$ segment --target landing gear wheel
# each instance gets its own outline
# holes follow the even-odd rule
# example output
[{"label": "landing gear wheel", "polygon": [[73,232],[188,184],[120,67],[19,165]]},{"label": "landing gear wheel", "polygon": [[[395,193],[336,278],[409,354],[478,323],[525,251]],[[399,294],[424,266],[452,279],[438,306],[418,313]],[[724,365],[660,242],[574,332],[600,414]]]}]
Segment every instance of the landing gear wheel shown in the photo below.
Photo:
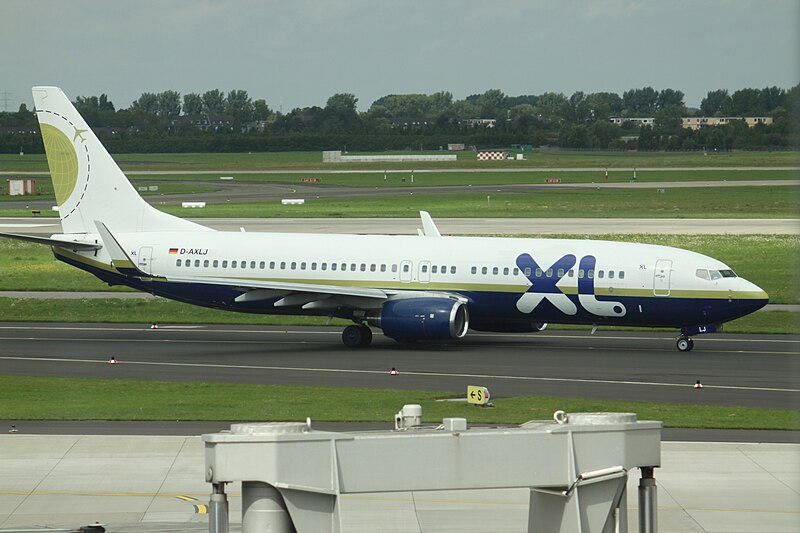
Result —
[{"label": "landing gear wheel", "polygon": [[370,345],[372,338],[372,332],[366,325],[360,324],[362,325],[350,325],[345,328],[342,333],[342,341],[344,345],[351,348],[364,347]]},{"label": "landing gear wheel", "polygon": [[692,339],[687,337],[682,336],[678,338],[676,343],[677,349],[682,352],[687,352],[692,350],[694,346],[694,343]]}]

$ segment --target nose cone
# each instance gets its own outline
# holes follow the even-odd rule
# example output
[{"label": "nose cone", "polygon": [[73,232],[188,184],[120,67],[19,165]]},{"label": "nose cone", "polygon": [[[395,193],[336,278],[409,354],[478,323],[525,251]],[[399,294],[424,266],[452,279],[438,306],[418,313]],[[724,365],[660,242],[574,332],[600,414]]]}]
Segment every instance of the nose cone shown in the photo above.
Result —
[{"label": "nose cone", "polygon": [[740,286],[737,295],[738,305],[741,312],[741,316],[754,312],[764,307],[769,301],[768,294],[762,289],[756,285],[742,278],[739,278]]}]

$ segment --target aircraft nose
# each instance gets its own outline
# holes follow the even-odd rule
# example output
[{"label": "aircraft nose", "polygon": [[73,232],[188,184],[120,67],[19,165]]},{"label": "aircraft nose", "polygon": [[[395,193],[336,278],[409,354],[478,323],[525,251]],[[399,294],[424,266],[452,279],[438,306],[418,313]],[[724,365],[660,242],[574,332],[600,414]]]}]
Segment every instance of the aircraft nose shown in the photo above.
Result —
[{"label": "aircraft nose", "polygon": [[746,313],[750,313],[762,308],[769,302],[769,296],[765,291],[753,283],[741,278],[740,279],[740,286],[738,298],[739,305]]}]

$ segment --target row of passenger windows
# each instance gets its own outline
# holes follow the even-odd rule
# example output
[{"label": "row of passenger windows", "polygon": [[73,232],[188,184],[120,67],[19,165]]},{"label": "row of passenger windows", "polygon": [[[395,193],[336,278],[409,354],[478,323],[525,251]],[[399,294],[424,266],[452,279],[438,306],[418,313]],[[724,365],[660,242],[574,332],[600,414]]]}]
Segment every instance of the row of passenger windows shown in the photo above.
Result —
[{"label": "row of passenger windows", "polygon": [[[355,263],[333,263],[270,261],[268,265],[269,269],[289,270],[336,271],[387,272],[398,273],[398,265]],[[203,267],[241,269],[267,269],[267,261],[223,260],[176,259],[176,267]],[[432,274],[448,274],[448,265],[431,265],[423,264],[420,271],[427,274],[429,267]],[[405,274],[410,272],[411,264],[402,264],[402,270]],[[455,266],[449,266],[449,274],[456,274],[457,270]]]},{"label": "row of passenger windows", "polygon": [[[575,277],[575,270],[571,269],[567,271],[560,269],[554,272],[552,268],[545,271],[537,267],[534,272],[530,267],[523,269],[523,274],[528,278],[532,277],[539,278],[553,278],[555,272],[555,276],[560,279],[566,274],[569,277]],[[614,279],[615,275],[619,279],[625,279],[625,271],[609,271],[589,269],[587,272],[582,269],[578,269],[577,274],[579,279],[587,278],[592,280],[596,276],[601,279],[605,278],[607,274],[608,279]],[[502,275],[509,275],[509,273],[515,276],[519,274],[520,270],[515,267],[512,270],[505,266],[502,270]],[[480,268],[480,273],[484,275],[489,275],[489,267],[484,266]],[[492,275],[500,275],[500,267],[492,267],[491,270]],[[474,266],[470,269],[472,274],[478,274],[478,267]]]},{"label": "row of passenger windows", "polygon": [[[270,261],[268,267],[272,270],[309,270],[336,271],[387,272],[398,273],[398,264],[334,263]],[[267,269],[267,261],[225,260],[176,259],[176,267],[191,267],[245,269],[258,269],[262,270]],[[596,276],[602,280],[607,274],[608,279],[625,279],[625,271],[600,271],[577,269],[577,275],[579,279],[587,278],[592,279]],[[457,274],[457,266],[437,265],[430,265],[424,263],[420,265],[421,273],[426,274],[430,270],[430,274]],[[552,278],[554,273],[553,269],[544,270],[537,268],[534,273],[531,268],[526,268],[522,271],[526,277],[530,278],[533,272],[535,278]],[[569,277],[575,277],[575,270],[558,269],[555,274],[559,278],[564,277],[565,273]],[[501,274],[506,276],[510,274],[517,276],[520,272],[519,268],[504,267]],[[410,263],[403,263],[402,268],[402,273],[409,273],[411,268]],[[500,275],[501,267],[491,267],[491,275]],[[479,268],[482,275],[488,275],[490,267],[484,266]],[[476,275],[480,271],[476,265],[470,268],[472,274]]]}]

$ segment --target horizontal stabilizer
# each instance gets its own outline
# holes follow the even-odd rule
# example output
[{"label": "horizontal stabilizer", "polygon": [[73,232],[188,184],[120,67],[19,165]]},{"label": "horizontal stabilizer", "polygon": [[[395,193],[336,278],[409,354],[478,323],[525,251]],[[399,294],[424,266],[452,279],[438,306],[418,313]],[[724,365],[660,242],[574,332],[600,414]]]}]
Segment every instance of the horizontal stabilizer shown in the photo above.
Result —
[{"label": "horizontal stabilizer", "polygon": [[[0,237],[52,246],[56,246],[67,249],[85,251],[102,249],[103,245],[98,243],[91,243],[79,241],[73,241],[62,239],[58,239],[10,233],[0,233]],[[83,237],[82,233],[80,236]]]}]

